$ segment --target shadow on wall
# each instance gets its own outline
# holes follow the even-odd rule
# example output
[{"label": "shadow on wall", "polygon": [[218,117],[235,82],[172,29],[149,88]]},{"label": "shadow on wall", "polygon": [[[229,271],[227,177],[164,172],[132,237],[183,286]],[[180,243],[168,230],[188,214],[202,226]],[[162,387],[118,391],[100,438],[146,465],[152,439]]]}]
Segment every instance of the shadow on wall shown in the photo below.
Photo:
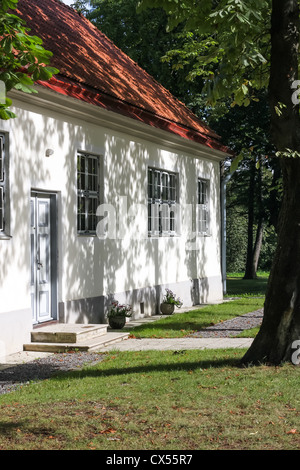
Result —
[{"label": "shadow on wall", "polygon": [[[112,297],[132,305],[137,316],[157,313],[166,287],[174,288],[176,295],[180,296],[181,290],[194,305],[205,302],[210,295],[206,269],[208,258],[207,242],[205,238],[198,240],[197,249],[187,250],[185,234],[181,237],[149,239],[147,235],[147,213],[129,213],[124,227],[117,216],[118,229],[122,236],[114,239],[77,235],[77,150],[98,154],[103,161],[102,191],[104,195],[103,201],[119,209],[120,197],[126,198],[127,209],[137,204],[142,208],[147,204],[147,169],[150,161],[162,169],[176,169],[180,176],[180,198],[192,204],[196,204],[196,181],[194,160],[159,150],[153,143],[133,142],[121,135],[100,129],[95,125],[82,124],[74,119],[61,116],[49,110],[40,116],[36,109],[36,114],[18,111],[18,124],[21,133],[10,135],[14,142],[11,158],[11,191],[12,233],[19,250],[13,253],[8,244],[0,250],[8,261],[0,266],[0,283],[8,276],[9,266],[15,264],[23,274],[24,291],[26,292],[30,275],[30,241],[29,236],[30,192],[31,188],[58,192],[60,196],[58,220],[58,297],[60,304],[60,318],[77,323],[103,322]],[[211,184],[212,213],[218,212],[216,185]],[[49,159],[44,157],[46,148],[55,148],[55,154]],[[210,165],[203,162],[203,171],[207,174],[212,171]],[[195,181],[195,185],[185,183],[189,181]]]},{"label": "shadow on wall", "polygon": [[[0,285],[6,289],[2,302],[6,299],[5,305],[1,305],[2,310],[14,309],[18,305],[18,301],[22,302],[22,308],[30,308],[30,297],[28,291],[28,287],[30,280],[30,181],[48,181],[52,178],[49,169],[41,163],[45,155],[46,143],[40,135],[51,135],[53,130],[41,116],[39,120],[39,131],[32,121],[30,114],[26,111],[17,110],[17,118],[10,122],[5,123],[4,128],[8,130],[9,149],[8,153],[9,163],[9,188],[8,197],[10,220],[10,234],[12,238],[1,242],[0,252],[2,261],[0,265]],[[19,279],[18,286],[18,296],[13,295],[16,284],[16,279]]]}]

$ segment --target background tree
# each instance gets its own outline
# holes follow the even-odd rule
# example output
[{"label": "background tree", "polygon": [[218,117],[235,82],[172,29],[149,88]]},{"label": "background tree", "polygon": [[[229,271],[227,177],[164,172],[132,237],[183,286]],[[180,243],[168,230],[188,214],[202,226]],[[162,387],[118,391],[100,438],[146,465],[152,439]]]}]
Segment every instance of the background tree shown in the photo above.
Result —
[{"label": "background tree", "polygon": [[[228,184],[227,197],[227,219],[228,223],[227,246],[228,269],[232,271],[234,266],[239,266],[238,270],[245,272],[245,279],[255,279],[263,243],[264,234],[276,241],[274,224],[278,216],[278,206],[273,203],[274,198],[278,190],[273,181],[273,175],[277,174],[274,169],[278,162],[273,159],[276,150],[270,142],[269,127],[269,108],[265,93],[257,93],[255,101],[251,102],[248,107],[230,106],[228,112],[216,118],[212,115],[209,119],[210,126],[221,135],[223,140],[237,155],[244,156]],[[270,268],[270,264],[264,258],[264,266]],[[233,245],[238,243],[238,251]]]},{"label": "background tree", "polygon": [[1,0],[0,5],[0,82],[5,85],[5,92],[1,98],[0,109],[0,119],[6,120],[17,116],[9,109],[13,102],[5,94],[12,89],[20,90],[26,93],[37,93],[33,86],[36,80],[48,80],[53,74],[59,71],[49,65],[52,53],[43,48],[41,39],[35,36],[28,35],[29,30],[26,26],[25,22],[16,15],[9,11],[16,9],[18,0]]}]

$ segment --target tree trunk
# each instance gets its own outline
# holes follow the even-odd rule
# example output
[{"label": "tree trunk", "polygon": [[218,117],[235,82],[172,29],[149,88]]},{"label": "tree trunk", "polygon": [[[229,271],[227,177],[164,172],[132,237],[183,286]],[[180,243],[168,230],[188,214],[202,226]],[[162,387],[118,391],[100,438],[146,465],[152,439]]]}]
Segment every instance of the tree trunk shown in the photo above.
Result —
[{"label": "tree trunk", "polygon": [[253,273],[255,273],[255,277],[257,277],[257,273],[258,265],[262,244],[263,239],[264,223],[263,195],[262,194],[262,174],[261,159],[259,156],[258,161],[259,165],[257,177],[257,193],[258,215],[258,222],[257,226],[256,237],[253,251],[252,264]]},{"label": "tree trunk", "polygon": [[[257,279],[257,270],[263,237],[263,218],[262,195],[262,183],[261,164],[261,160],[259,157],[258,161],[260,164],[258,169],[256,170],[256,161],[250,162],[250,178],[249,191],[248,214],[248,229],[247,252],[246,265],[244,279]],[[253,244],[254,217],[255,208],[255,201],[257,201],[258,222],[254,247]],[[256,180],[256,173],[257,171],[257,183]]]},{"label": "tree trunk", "polygon": [[262,217],[260,217],[257,228],[255,244],[254,245],[252,261],[252,271],[256,277],[253,278],[257,277],[257,273],[259,258],[261,250],[263,238],[263,234],[264,226]]},{"label": "tree trunk", "polygon": [[[264,308],[264,318],[259,332],[243,359],[243,363],[264,363],[279,364],[284,361],[291,361],[293,349],[293,341],[300,339],[300,183],[300,158],[290,158],[280,157],[283,179],[283,198],[278,225],[278,243],[272,267],[267,290]],[[298,77],[299,14],[298,0],[273,0],[272,5],[271,32],[271,66],[269,90],[271,109],[271,129],[276,149],[282,151],[289,149],[300,152],[300,136],[299,106],[292,103],[292,92],[291,85]],[[279,103],[283,103],[285,107],[281,109],[282,113],[278,115],[275,108]]]},{"label": "tree trunk", "polygon": [[247,240],[247,252],[245,272],[244,279],[256,279],[256,272],[253,272],[253,237],[254,215],[254,210],[255,188],[255,162],[251,161],[250,164],[250,179],[249,186],[248,209],[248,217]]}]

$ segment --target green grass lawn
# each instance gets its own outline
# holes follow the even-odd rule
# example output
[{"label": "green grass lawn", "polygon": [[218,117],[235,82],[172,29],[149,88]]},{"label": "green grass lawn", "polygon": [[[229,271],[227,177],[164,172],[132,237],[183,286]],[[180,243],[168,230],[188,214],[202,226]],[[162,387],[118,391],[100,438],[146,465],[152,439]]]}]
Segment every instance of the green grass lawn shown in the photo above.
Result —
[{"label": "green grass lawn", "polygon": [[169,317],[161,319],[149,324],[143,324],[131,330],[131,335],[137,338],[161,338],[165,337],[169,338],[182,337],[188,336],[192,333],[201,329],[229,319],[232,319],[240,315],[257,310],[263,306],[264,297],[242,297],[239,299],[218,304],[206,306],[189,312],[181,312],[177,308],[175,313]]},{"label": "green grass lawn", "polygon": [[281,450],[299,449],[300,443],[299,415],[300,411],[300,397],[296,392],[300,377],[300,369],[291,365],[279,367],[262,366],[244,368],[240,366],[240,360],[245,350],[224,350],[184,351],[177,353],[170,351],[112,352],[104,356],[103,361],[79,371],[62,374],[55,378],[38,383],[26,385],[20,390],[0,397],[0,450],[155,450],[252,450],[256,449]]},{"label": "green grass lawn", "polygon": [[243,273],[229,273],[227,276],[226,286],[227,286],[227,297],[238,296],[264,296],[266,291],[269,273],[263,272],[257,272],[257,279],[251,280],[247,280],[243,279]]},{"label": "green grass lawn", "polygon": [[[299,425],[300,397],[296,392],[300,377],[300,369],[290,364],[274,367],[268,366],[242,367],[240,362],[246,350],[238,349],[207,350],[119,352],[116,345],[116,351],[100,355],[100,362],[93,366],[86,366],[83,370],[70,373],[64,373],[38,383],[31,383],[14,392],[0,396],[0,450],[107,450],[111,451],[134,450],[255,450],[294,450],[300,448],[300,429]],[[197,329],[261,308],[264,299],[262,286],[256,289],[259,279],[246,288],[250,295],[240,295],[238,299],[218,305],[206,306],[195,311],[187,313],[180,311],[165,320],[159,320],[148,329],[139,327],[134,330],[136,336],[184,336]],[[232,296],[236,298],[238,289],[234,287]],[[234,278],[233,282],[243,280]]]},{"label": "green grass lawn", "polygon": [[[153,323],[141,325],[131,330],[132,337],[141,338],[166,338],[184,337],[189,335],[196,331],[223,321],[231,319],[243,314],[251,312],[263,307],[264,299],[268,278],[268,273],[260,272],[256,280],[244,280],[242,273],[230,273],[227,278],[227,301],[221,304],[205,306],[189,312],[176,308],[175,313],[168,318],[159,319]],[[252,337],[257,334],[258,328],[248,330],[239,336]],[[232,301],[228,301],[228,298],[236,298]]]}]

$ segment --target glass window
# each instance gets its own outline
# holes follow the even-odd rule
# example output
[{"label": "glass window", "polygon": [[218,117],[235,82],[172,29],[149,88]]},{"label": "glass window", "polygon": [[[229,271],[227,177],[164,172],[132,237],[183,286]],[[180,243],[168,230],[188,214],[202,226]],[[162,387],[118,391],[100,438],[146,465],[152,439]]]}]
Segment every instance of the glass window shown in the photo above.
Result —
[{"label": "glass window", "polygon": [[96,156],[80,152],[79,151],[77,158],[77,225],[78,233],[85,234],[96,234],[97,220],[96,212],[99,204],[99,158]]},{"label": "glass window", "polygon": [[177,203],[177,193],[178,177],[176,173],[160,170],[153,168],[148,168],[148,232],[150,236],[159,235],[175,235],[177,229],[176,225]]},{"label": "glass window", "polygon": [[8,152],[7,150],[8,138],[6,134],[0,134],[0,238],[5,238],[7,235],[9,238],[9,202],[8,197],[9,191],[8,168]]},{"label": "glass window", "polygon": [[208,181],[199,178],[198,181],[198,217],[198,232],[201,234],[208,234],[209,230],[209,214],[208,197],[209,185]]}]

